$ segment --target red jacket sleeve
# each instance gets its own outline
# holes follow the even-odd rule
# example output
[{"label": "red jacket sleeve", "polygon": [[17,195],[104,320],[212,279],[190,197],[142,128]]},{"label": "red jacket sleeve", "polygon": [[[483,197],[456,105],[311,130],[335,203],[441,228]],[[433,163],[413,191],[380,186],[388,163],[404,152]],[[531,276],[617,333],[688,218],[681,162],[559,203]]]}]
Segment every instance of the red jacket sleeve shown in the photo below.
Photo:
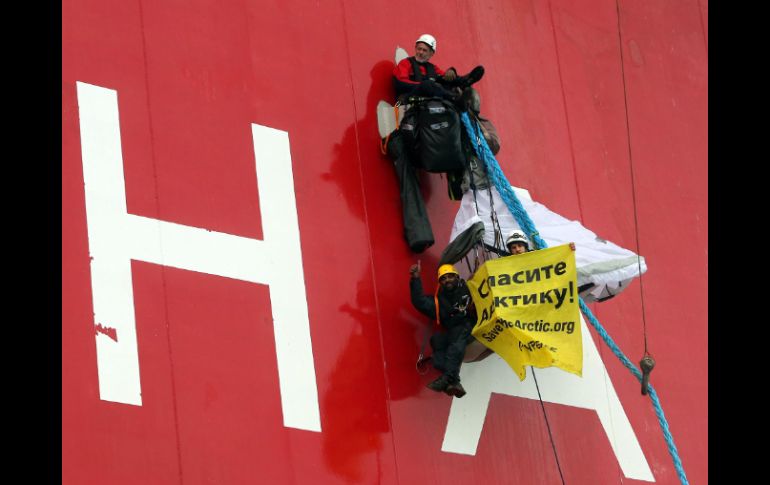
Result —
[{"label": "red jacket sleeve", "polygon": [[416,82],[409,79],[409,78],[412,73],[412,69],[411,62],[406,58],[400,61],[395,67],[393,71],[393,75],[397,80],[408,84],[415,85],[420,84]]}]

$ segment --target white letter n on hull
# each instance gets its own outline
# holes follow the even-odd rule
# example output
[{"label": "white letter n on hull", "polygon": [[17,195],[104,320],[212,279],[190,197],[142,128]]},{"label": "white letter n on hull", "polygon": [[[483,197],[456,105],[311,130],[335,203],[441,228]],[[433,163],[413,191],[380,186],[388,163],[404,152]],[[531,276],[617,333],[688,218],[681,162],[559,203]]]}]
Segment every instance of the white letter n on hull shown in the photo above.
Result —
[{"label": "white letter n on hull", "polygon": [[284,426],[320,432],[320,417],[304,280],[288,133],[254,124],[252,129],[264,240],[257,240],[134,215],[127,212],[117,97],[117,91],[77,82],[78,100],[94,313],[94,323],[99,331],[96,336],[98,377],[101,400],[142,405],[130,260],[135,260],[268,285],[271,301]]}]

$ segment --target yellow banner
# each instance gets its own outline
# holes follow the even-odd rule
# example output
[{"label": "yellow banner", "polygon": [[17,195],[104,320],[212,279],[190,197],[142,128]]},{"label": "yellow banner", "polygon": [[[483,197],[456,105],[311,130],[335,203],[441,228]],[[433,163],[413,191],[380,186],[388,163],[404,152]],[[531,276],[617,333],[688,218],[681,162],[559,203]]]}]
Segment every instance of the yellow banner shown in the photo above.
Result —
[{"label": "yellow banner", "polygon": [[555,247],[486,261],[467,282],[478,313],[477,321],[472,333],[474,337],[503,358],[523,381],[526,375],[525,366],[530,365],[541,368],[555,366],[582,377],[582,343],[574,252],[568,244]]}]

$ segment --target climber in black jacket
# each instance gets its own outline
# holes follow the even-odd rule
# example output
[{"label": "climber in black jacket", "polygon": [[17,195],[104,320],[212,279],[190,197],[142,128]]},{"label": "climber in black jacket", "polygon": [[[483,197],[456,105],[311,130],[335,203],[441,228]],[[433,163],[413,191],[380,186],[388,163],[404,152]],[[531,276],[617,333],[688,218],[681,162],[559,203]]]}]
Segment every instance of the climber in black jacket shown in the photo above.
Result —
[{"label": "climber in black jacket", "polygon": [[[466,283],[452,265],[444,264],[438,270],[438,289],[434,296],[424,294],[420,277],[420,262],[410,268],[411,277],[410,281],[411,299],[413,305],[417,310],[436,321],[444,331],[434,334],[430,340],[433,351],[433,366],[444,373],[426,386],[432,390],[449,394],[459,398],[467,394],[460,382],[459,373],[467,345],[472,338],[471,334],[476,318],[472,299]],[[438,319],[436,313],[438,307]]]}]

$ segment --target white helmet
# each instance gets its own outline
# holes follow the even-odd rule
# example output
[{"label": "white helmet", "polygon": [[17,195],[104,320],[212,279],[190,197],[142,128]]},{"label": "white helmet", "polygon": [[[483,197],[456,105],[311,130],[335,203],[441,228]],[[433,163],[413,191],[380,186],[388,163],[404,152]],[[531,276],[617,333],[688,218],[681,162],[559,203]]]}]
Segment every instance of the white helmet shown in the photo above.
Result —
[{"label": "white helmet", "polygon": [[530,246],[529,241],[526,235],[523,230],[519,229],[514,229],[509,235],[506,241],[506,249],[514,242],[522,242],[525,244],[528,251],[530,250]]},{"label": "white helmet", "polygon": [[428,45],[432,50],[435,54],[436,48],[436,40],[432,35],[428,34],[422,34],[415,42],[415,44],[419,42],[422,42]]}]

